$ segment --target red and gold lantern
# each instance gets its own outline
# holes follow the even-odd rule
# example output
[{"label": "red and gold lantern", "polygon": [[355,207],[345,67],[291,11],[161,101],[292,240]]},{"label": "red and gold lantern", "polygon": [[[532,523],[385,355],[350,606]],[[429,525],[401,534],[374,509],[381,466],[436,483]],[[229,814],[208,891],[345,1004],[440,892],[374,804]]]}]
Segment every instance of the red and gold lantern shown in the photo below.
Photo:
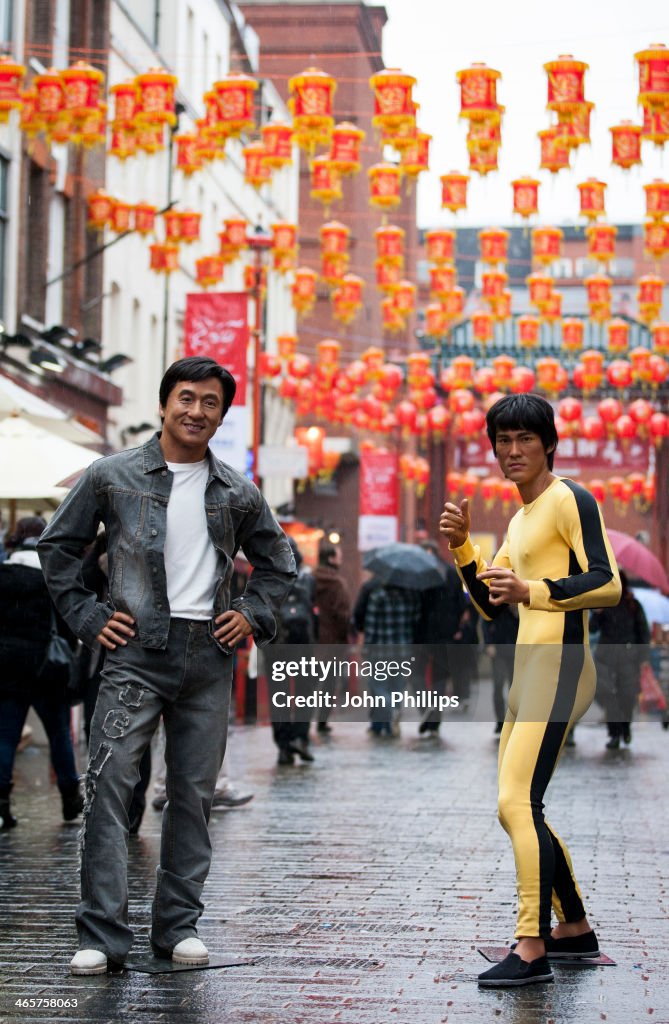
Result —
[{"label": "red and gold lantern", "polygon": [[561,319],[562,313],[562,308],[563,294],[557,291],[552,291],[548,298],[543,304],[540,311],[542,320],[548,322],[555,322]]},{"label": "red and gold lantern", "polygon": [[168,209],[163,214],[163,219],[166,239],[171,242],[179,243],[181,239],[181,221],[179,211],[174,209]]},{"label": "red and gold lantern", "polygon": [[492,340],[494,336],[494,318],[492,314],[484,310],[480,310],[472,313],[471,319],[472,335],[474,340],[480,344],[486,344]]},{"label": "red and gold lantern", "polygon": [[381,304],[382,322],[384,331],[396,332],[405,329],[406,323],[402,315],[395,306],[394,295],[392,294],[382,300]]},{"label": "red and gold lantern", "polygon": [[637,346],[629,353],[629,357],[632,368],[632,376],[634,381],[644,386],[652,381],[651,358],[651,351],[645,347]]},{"label": "red and gold lantern", "polygon": [[277,336],[276,340],[279,357],[283,360],[291,360],[297,351],[298,339],[297,335],[288,334]]},{"label": "red and gold lantern", "polygon": [[539,344],[540,336],[541,322],[539,318],[531,315],[518,316],[517,322],[518,338],[520,346],[527,349],[535,348]]},{"label": "red and gold lantern", "polygon": [[610,320],[607,326],[607,348],[610,353],[616,353],[627,352],[629,345],[629,325],[627,321],[617,318]]},{"label": "red and gold lantern", "polygon": [[106,140],[107,116],[107,104],[101,101],[97,107],[84,118],[76,122],[76,129],[72,139],[86,148],[104,144]]},{"label": "red and gold lantern", "polygon": [[448,209],[452,212],[456,212],[462,209],[466,209],[467,201],[467,187],[470,176],[453,171],[441,176],[440,180],[442,188],[442,208]]},{"label": "red and gold lantern", "polygon": [[157,206],[147,202],[140,202],[134,205],[134,228],[140,235],[147,235],[151,233],[155,230],[155,221],[157,213]]},{"label": "red and gold lantern", "polygon": [[190,210],[178,211],[179,223],[179,240],[187,244],[190,244],[200,239],[200,233],[201,213]]},{"label": "red and gold lantern", "polygon": [[665,439],[669,436],[669,416],[660,412],[654,413],[649,422],[649,433],[656,447],[660,447]]},{"label": "red and gold lantern", "polygon": [[320,227],[321,249],[322,253],[337,254],[346,254],[348,250],[348,244],[350,233],[350,229],[345,225],[337,221],[329,221]]},{"label": "red and gold lantern", "polygon": [[286,222],[278,222],[270,226],[272,237],[272,252],[280,254],[294,253],[297,245],[297,224]]},{"label": "red and gold lantern", "polygon": [[588,69],[588,64],[574,59],[572,55],[560,55],[557,59],[544,64],[544,69],[547,73],[548,79],[548,95],[547,108],[560,114],[569,114],[574,108],[578,108],[585,102],[584,89],[584,82],[585,74]]},{"label": "red and gold lantern", "polygon": [[[64,83],[58,70],[50,67],[46,72],[36,75],[33,80],[33,86],[37,92],[36,110],[39,117],[48,133],[63,117],[65,109],[65,98]],[[70,121],[66,114],[65,120]]]},{"label": "red and gold lantern", "polygon": [[669,379],[669,364],[666,360],[656,353],[652,353],[649,358],[649,364],[651,376],[651,386],[655,389],[659,387]]},{"label": "red and gold lantern", "polygon": [[293,115],[293,123],[294,139],[300,147],[312,154],[316,145],[329,143],[334,123],[332,114],[333,104],[333,97],[337,87],[335,79],[318,68],[311,67],[290,79],[288,83],[290,97],[288,105]]},{"label": "red and gold lantern", "polygon": [[446,332],[447,326],[447,320],[441,303],[431,303],[424,309],[424,326],[425,332],[428,337],[440,337]]},{"label": "red and gold lantern", "polygon": [[455,267],[449,264],[433,266],[429,268],[430,282],[430,297],[444,301],[450,295],[455,287],[456,275]]},{"label": "red and gold lantern", "polygon": [[469,170],[483,176],[498,170],[498,149],[491,149],[489,150],[472,150],[469,154]]},{"label": "red and gold lantern", "polygon": [[565,318],[562,322],[562,348],[566,351],[579,351],[583,348],[584,324],[582,320],[574,318]]},{"label": "red and gold lantern", "polygon": [[637,164],[641,164],[641,142],[642,128],[629,120],[625,120],[610,128],[612,139],[612,163],[624,169],[628,169]]},{"label": "red and gold lantern", "polygon": [[264,159],[265,164],[273,170],[277,170],[292,163],[292,125],[279,121],[267,123],[261,127],[261,136],[265,152]]},{"label": "red and gold lantern", "polygon": [[44,125],[37,109],[37,90],[33,87],[21,92],[21,99],[22,103],[19,122],[21,131],[31,140],[43,129]]},{"label": "red and gold lantern", "polygon": [[311,268],[305,267],[296,268],[294,281],[291,287],[292,299],[292,305],[300,315],[305,315],[310,312],[314,305],[316,300],[316,286],[318,275]]},{"label": "red and gold lantern", "polygon": [[398,263],[388,263],[379,259],[375,260],[376,281],[377,288],[383,292],[392,293],[402,278],[403,272],[403,261]]},{"label": "red and gold lantern", "polygon": [[164,242],[160,243],[155,243],[150,246],[150,269],[156,271],[157,273],[170,274],[178,269],[178,265],[179,248],[177,244],[170,242]]},{"label": "red and gold lantern", "polygon": [[630,363],[625,360],[619,359],[611,361],[606,370],[606,377],[610,385],[620,390],[623,390],[630,387],[632,383],[632,373]]},{"label": "red and gold lantern", "polygon": [[509,233],[503,229],[484,229],[478,234],[480,246],[481,260],[486,263],[494,266],[506,262],[508,257],[508,245]]},{"label": "red and gold lantern", "polygon": [[656,355],[663,356],[669,355],[669,323],[665,322],[657,322],[651,326],[651,334],[653,347],[653,351]]},{"label": "red and gold lantern", "polygon": [[406,318],[413,312],[415,305],[416,285],[407,280],[401,280],[396,287],[393,293],[393,299],[395,307],[402,317]]},{"label": "red and gold lantern", "polygon": [[590,220],[596,220],[601,216],[605,216],[605,192],[607,187],[606,183],[594,178],[589,178],[584,182],[577,185],[580,195],[580,215]]},{"label": "red and gold lantern", "polygon": [[378,261],[387,264],[397,264],[402,265],[404,261],[404,244],[405,232],[402,228],[392,225],[388,225],[376,229],[375,236]]},{"label": "red and gold lantern", "polygon": [[133,125],[137,111],[138,95],[137,85],[134,79],[110,86],[109,91],[114,101],[114,110],[112,122],[114,126],[129,128]]},{"label": "red and gold lantern", "polygon": [[220,137],[235,137],[245,132],[252,132],[255,126],[254,107],[254,94],[258,87],[257,81],[251,77],[240,73],[231,73],[213,84],[213,89],[218,101],[218,123],[215,127]]},{"label": "red and gold lantern", "polygon": [[432,136],[426,133],[418,131],[411,143],[402,149],[402,154],[400,164],[403,173],[408,177],[414,179],[422,172],[429,170],[429,146]]},{"label": "red and gold lantern", "polygon": [[425,237],[426,253],[428,261],[437,265],[448,264],[453,263],[455,256],[455,232],[445,229],[437,229],[426,232]]},{"label": "red and gold lantern", "polygon": [[199,258],[195,261],[196,273],[196,279],[199,285],[204,288],[209,288],[221,282],[224,274],[224,261],[220,255],[211,255]]},{"label": "red and gold lantern", "polygon": [[177,148],[176,166],[185,176],[189,176],[203,168],[203,161],[199,146],[199,138],[197,134],[193,133],[182,133],[174,136],[174,142]]},{"label": "red and gold lantern", "polygon": [[311,182],[310,197],[322,203],[327,211],[333,202],[341,200],[343,195],[340,174],[330,161],[329,157],[321,156],[313,159],[310,166],[311,172]]},{"label": "red and gold lantern", "polygon": [[535,374],[529,367],[521,366],[513,367],[509,387],[512,393],[519,394],[524,394],[532,392],[535,388],[536,380]]},{"label": "red and gold lantern", "polygon": [[669,106],[669,51],[664,44],[654,43],[646,49],[636,53],[635,58],[639,66],[639,91],[638,100],[641,106],[650,110],[666,110]]},{"label": "red and gold lantern", "polygon": [[491,68],[487,67],[485,63],[474,63],[469,68],[458,71],[456,77],[461,89],[461,100],[460,117],[475,120],[483,120],[498,109],[496,90],[497,82],[501,77],[501,73]]},{"label": "red and gold lantern", "polygon": [[466,297],[464,289],[460,287],[456,286],[443,298],[442,303],[445,314],[449,322],[454,321],[462,317],[464,312]]},{"label": "red and gold lantern", "polygon": [[137,94],[137,111],[134,119],[139,123],[148,123],[152,125],[165,125],[174,126],[176,122],[174,91],[177,83],[177,78],[162,68],[152,68],[147,72],[136,76]]},{"label": "red and gold lantern", "polygon": [[646,215],[649,219],[662,221],[669,213],[669,183],[663,181],[659,179],[655,179],[650,183],[643,186],[646,196]]},{"label": "red and gold lantern", "polygon": [[61,73],[65,95],[65,109],[76,124],[84,122],[92,115],[97,113],[100,101],[100,95],[104,77],[103,73],[86,62],[79,60]]},{"label": "red and gold lantern", "polygon": [[663,291],[664,283],[661,277],[654,275],[645,275],[637,280],[637,298],[639,309],[639,316],[642,321],[649,324],[658,319],[661,313],[663,301]]},{"label": "red and gold lantern", "polygon": [[549,299],[553,291],[553,278],[546,274],[536,272],[527,276],[526,281],[529,291],[529,300],[532,305],[540,309]]},{"label": "red and gold lantern", "polygon": [[394,136],[403,127],[415,125],[415,107],[411,93],[417,80],[412,76],[405,74],[397,69],[385,69],[370,77],[369,83],[375,94],[375,107],[372,123],[387,136]]},{"label": "red and gold lantern", "polygon": [[248,222],[243,217],[234,217],[224,219],[224,224],[228,242],[234,249],[239,250],[245,247],[247,243],[247,236]]},{"label": "red and gold lantern", "polygon": [[248,145],[242,149],[242,153],[245,164],[244,179],[246,183],[258,190],[271,179],[271,168],[264,162],[265,153],[264,144],[259,140]]},{"label": "red and gold lantern", "polygon": [[370,193],[369,204],[381,210],[385,211],[395,208],[401,204],[400,184],[402,171],[399,166],[388,163],[379,163],[369,168],[367,173],[370,181]]},{"label": "red and gold lantern", "polygon": [[617,233],[617,229],[614,225],[606,224],[592,224],[586,228],[586,233],[588,240],[588,256],[592,259],[607,264],[615,258],[615,244]]},{"label": "red and gold lantern", "polygon": [[150,155],[152,155],[164,149],[164,129],[163,125],[157,125],[146,123],[137,124],[136,133],[136,148]]},{"label": "red and gold lantern", "polygon": [[669,108],[661,110],[650,110],[644,107],[643,112],[643,118],[642,139],[648,141],[652,141],[657,148],[662,148],[669,139]]},{"label": "red and gold lantern", "polygon": [[653,221],[644,223],[644,251],[658,261],[664,259],[669,251],[669,222],[658,222]]},{"label": "red and gold lantern", "polygon": [[569,167],[570,161],[570,147],[561,125],[550,127],[538,133],[541,149],[541,156],[540,167],[549,171],[553,174]]},{"label": "red and gold lantern", "polygon": [[612,279],[606,275],[600,274],[595,274],[586,278],[584,281],[587,293],[587,299],[591,315],[601,310],[610,308],[612,297]]},{"label": "red and gold lantern", "polygon": [[113,207],[115,202],[114,198],[103,190],[100,189],[88,196],[87,203],[87,223],[90,228],[97,230],[101,230],[110,223]]},{"label": "red and gold lantern", "polygon": [[27,69],[22,65],[17,63],[10,57],[3,54],[0,58],[0,123],[6,123],[12,110],[15,109],[20,110],[22,106],[21,86]]},{"label": "red and gold lantern", "polygon": [[537,227],[532,230],[532,254],[533,260],[543,266],[548,265],[560,258],[563,233],[561,229],[553,227]]},{"label": "red and gold lantern", "polygon": [[344,253],[328,252],[323,252],[321,262],[321,277],[324,282],[331,286],[338,286],[347,270],[349,259],[348,255]]},{"label": "red and gold lantern", "polygon": [[133,205],[125,201],[114,199],[110,215],[109,225],[114,232],[121,234],[132,230],[132,221]]},{"label": "red and gold lantern", "polygon": [[365,132],[349,122],[342,122],[334,126],[332,133],[330,153],[328,158],[331,165],[342,176],[352,175],[358,172],[361,166],[360,157],[360,148],[365,136]]},{"label": "red and gold lantern", "polygon": [[539,387],[550,395],[555,396],[568,385],[568,375],[557,359],[553,357],[545,357],[538,360],[536,364],[537,383]]},{"label": "red and gold lantern", "polygon": [[528,218],[533,215],[538,213],[538,194],[540,183],[539,181],[530,177],[523,177],[512,181],[513,197],[513,212],[524,218]]}]

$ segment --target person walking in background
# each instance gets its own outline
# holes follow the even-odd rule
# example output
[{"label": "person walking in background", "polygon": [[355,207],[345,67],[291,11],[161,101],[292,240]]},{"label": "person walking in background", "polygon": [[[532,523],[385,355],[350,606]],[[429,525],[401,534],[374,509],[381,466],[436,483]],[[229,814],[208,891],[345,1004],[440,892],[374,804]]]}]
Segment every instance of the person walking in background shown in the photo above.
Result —
[{"label": "person walking in background", "polygon": [[[617,605],[621,592],[617,568],[598,505],[590,493],[572,481],[555,476],[552,471],[558,438],[551,404],[535,395],[511,395],[498,400],[486,416],[488,437],[504,476],[517,484],[523,505],[509,523],[507,536],[489,568],[470,538],[471,520],[467,498],[458,506],[447,501],[439,528],[448,539],[458,570],[482,616],[492,619],[505,604],[519,606],[519,628],[513,679],[499,747],[499,819],[512,842],[516,867],[519,907],[515,948],[502,962],[478,976],[480,986],[510,987],[554,980],[548,957],[598,956],[598,939],[589,924],[566,846],[544,819],[543,798],[571,726],[586,712],[595,695],[595,670],[588,643],[587,609]],[[551,896],[559,924],[551,931]]]},{"label": "person walking in background", "polygon": [[82,812],[83,805],[70,728],[70,708],[66,690],[67,679],[56,675],[45,663],[52,625],[74,645],[74,638],[55,615],[36,551],[37,541],[47,524],[40,516],[19,518],[14,533],[6,538],[9,556],[0,566],[0,829],[9,829],[18,825],[10,804],[14,760],[30,706],[34,708],[44,727],[49,743],[50,755],[61,796],[63,819],[71,822]]},{"label": "person walking in background", "polygon": [[[81,848],[81,899],[76,916],[80,947],[71,963],[72,974],[93,974],[105,972],[110,962],[123,964],[134,937],[128,922],[127,856],[128,810],[141,759],[162,715],[165,722],[168,802],[163,813],[161,846],[150,938],[154,952],[182,964],[207,964],[209,951],[197,935],[197,923],[203,911],[201,893],[212,860],[208,824],[216,781],[225,752],[232,674],[232,648],[252,633],[260,646],[271,642],[276,632],[275,613],[296,572],[287,540],[257,488],[245,477],[217,459],[208,446],[235,397],[236,383],[230,373],[210,358],[190,357],[171,364],[160,383],[159,402],[162,429],[143,446],[98,460],[88,468],[57,511],[40,540],[38,550],[53,599],[71,629],[90,647],[96,640],[106,648],[102,680],[93,716]],[[105,602],[84,585],[81,574],[84,550],[95,538],[101,521],[108,537],[109,595]],[[231,602],[230,585],[235,553],[241,546],[254,570],[243,594]]]},{"label": "person walking in background", "polygon": [[[353,610],[353,623],[357,631],[363,634],[363,656],[373,662],[404,659],[408,654],[407,648],[414,644],[421,613],[420,593],[413,589],[383,584],[374,576],[362,585]],[[370,734],[377,736],[399,736],[399,720],[389,705],[390,682],[375,679],[370,685],[373,696],[386,698],[386,707],[370,708]]]},{"label": "person walking in background", "polygon": [[[461,636],[461,622],[467,606],[462,583],[454,567],[441,557],[438,544],[433,540],[424,538],[419,545],[434,556],[442,568],[444,579],[442,584],[421,592],[421,609],[416,631],[416,644],[428,646],[421,656],[421,669],[424,677],[431,675],[430,689],[440,696],[445,694],[448,680],[453,674],[452,662],[453,646]],[[442,718],[439,707],[426,709],[419,726],[419,736],[437,737]]]},{"label": "person walking in background", "polygon": [[486,653],[491,660],[493,683],[493,705],[496,722],[495,735],[501,734],[506,710],[505,692],[512,684],[515,649],[519,625],[518,611],[514,604],[501,608],[499,614],[492,620],[483,620],[482,628],[486,647]]},{"label": "person walking in background", "polygon": [[[318,642],[322,645],[343,645],[348,643],[352,605],[351,598],[346,584],[341,576],[342,553],[340,547],[323,538],[319,544],[318,557],[318,565],[314,571],[315,589],[315,601],[318,612]],[[317,729],[319,733],[327,733],[331,731],[328,721],[329,709],[319,709]]]},{"label": "person walking in background", "polygon": [[622,593],[621,602],[616,606],[595,611],[591,614],[590,625],[591,631],[600,633],[595,656],[597,671],[597,701],[605,710],[609,737],[606,748],[614,750],[619,748],[621,740],[626,744],[631,743],[631,721],[640,690],[641,666],[650,659],[650,632],[644,611],[629,586],[626,574],[620,570]]},{"label": "person walking in background", "polygon": [[[316,614],[316,586],[314,576],[310,569],[303,565],[303,557],[295,540],[289,535],[287,539],[291,548],[297,570],[297,576],[293,581],[278,611],[275,645],[299,645],[298,657],[310,656],[312,646],[316,639],[318,626]],[[314,757],[309,748],[310,712],[307,708],[278,708],[270,699],[270,711],[274,741],[278,749],[278,766],[289,766],[294,764],[296,756],[306,762],[314,762]],[[290,681],[295,693],[307,697],[312,691],[308,683],[302,684],[299,677]],[[272,648],[266,652],[269,660],[273,657],[274,652]],[[267,678],[272,679],[271,670]]]}]

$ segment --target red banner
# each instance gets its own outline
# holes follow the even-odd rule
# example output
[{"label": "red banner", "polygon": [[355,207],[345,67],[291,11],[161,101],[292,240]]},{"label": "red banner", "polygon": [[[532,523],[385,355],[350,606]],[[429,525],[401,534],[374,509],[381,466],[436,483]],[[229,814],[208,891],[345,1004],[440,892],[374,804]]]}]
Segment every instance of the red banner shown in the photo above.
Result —
[{"label": "red banner", "polygon": [[188,293],[187,298],[184,326],[184,356],[207,356],[228,369],[237,382],[237,389],[233,405],[246,405],[248,328],[248,297],[246,293],[213,293]]},{"label": "red banner", "polygon": [[395,452],[384,450],[367,450],[363,449],[360,454],[360,486],[359,515],[397,516],[399,495],[398,478],[398,458]]}]

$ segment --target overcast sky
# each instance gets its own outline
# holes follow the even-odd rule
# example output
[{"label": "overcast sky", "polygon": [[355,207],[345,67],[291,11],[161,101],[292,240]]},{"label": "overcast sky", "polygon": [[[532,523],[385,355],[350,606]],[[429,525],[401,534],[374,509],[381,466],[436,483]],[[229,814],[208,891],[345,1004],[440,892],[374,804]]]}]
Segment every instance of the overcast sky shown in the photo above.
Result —
[{"label": "overcast sky", "polygon": [[[562,224],[578,221],[579,196],[576,184],[594,175],[607,183],[607,216],[611,222],[624,223],[643,220],[645,209],[644,184],[658,177],[669,180],[669,143],[664,153],[649,142],[642,145],[643,165],[626,172],[611,165],[611,126],[626,118],[641,124],[641,113],[637,106],[638,76],[634,53],[654,42],[669,44],[669,2],[662,0],[564,0],[545,5],[534,0],[478,0],[474,3],[456,3],[451,0],[383,0],[390,17],[384,31],[384,58],[387,66],[398,67],[418,78],[415,98],[420,104],[418,124],[433,136],[429,171],[421,176],[418,194],[418,213],[420,226],[512,224],[512,179],[527,174],[542,180],[539,196],[540,222]],[[498,172],[483,178],[471,175],[468,210],[455,216],[442,208],[439,175],[451,170],[467,170],[466,123],[458,118],[459,91],[454,74],[478,60],[502,72],[497,93],[498,101],[506,107]],[[572,169],[554,176],[539,170],[540,148],[536,132],[548,126],[554,116],[545,110],[547,87],[543,63],[567,52],[591,65],[585,80],[585,97],[596,104],[591,121],[592,146],[582,146],[572,157]]]}]

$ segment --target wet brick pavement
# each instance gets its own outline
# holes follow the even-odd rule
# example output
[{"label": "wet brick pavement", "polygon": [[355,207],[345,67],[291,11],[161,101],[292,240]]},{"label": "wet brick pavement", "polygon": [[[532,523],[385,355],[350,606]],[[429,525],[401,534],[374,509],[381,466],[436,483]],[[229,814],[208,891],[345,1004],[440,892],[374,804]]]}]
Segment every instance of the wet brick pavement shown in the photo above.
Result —
[{"label": "wet brick pavement", "polygon": [[[555,968],[556,984],[504,992],[478,990],[474,978],[486,965],[475,946],[503,944],[512,936],[515,901],[512,850],[494,815],[496,746],[489,723],[450,722],[438,744],[418,740],[415,724],[403,723],[400,740],[371,740],[362,724],[336,724],[332,738],[314,745],[316,763],[277,770],[267,728],[239,728],[232,739],[234,777],[255,789],[255,801],[240,810],[215,812],[212,828],[214,862],[205,892],[206,910],[199,932],[214,954],[256,958],[253,964],[234,968],[153,976],[132,972],[92,978],[71,978],[67,966],[76,945],[72,917],[77,897],[76,828],[62,825],[57,790],[47,784],[45,750],[32,747],[17,759],[15,801],[20,827],[0,835],[0,1021],[153,1022],[252,1024],[441,1024],[500,1021],[509,1024],[669,1023],[669,977],[667,775],[669,736],[656,722],[637,726],[631,751],[604,752],[604,729],[591,724],[578,727],[576,749],[568,751],[548,794],[548,817],[568,840],[603,950],[619,962],[617,967]],[[139,838],[130,841],[130,915],[137,928],[134,951],[145,951],[160,815],[149,808]],[[17,1008],[16,999],[77,1000],[76,1007]]]}]

